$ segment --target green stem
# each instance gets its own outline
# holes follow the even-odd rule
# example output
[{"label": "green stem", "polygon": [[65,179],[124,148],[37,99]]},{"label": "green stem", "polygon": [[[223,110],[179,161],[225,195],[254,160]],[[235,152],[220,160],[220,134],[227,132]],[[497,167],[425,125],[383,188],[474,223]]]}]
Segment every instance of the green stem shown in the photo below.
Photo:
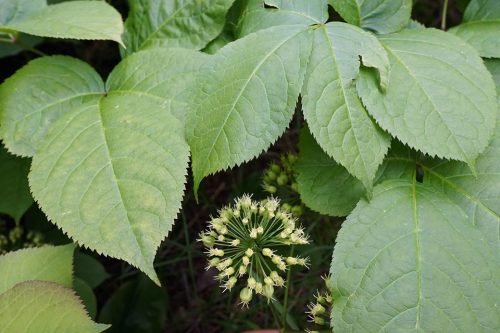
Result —
[{"label": "green stem", "polygon": [[[285,290],[283,306],[282,323],[282,332],[284,333],[286,330],[287,319],[288,309],[289,288],[289,286],[291,278],[292,267],[294,266],[289,265],[289,269],[287,273],[287,277],[285,286]],[[290,252],[289,257],[293,256],[294,246],[292,245],[290,249]]]},{"label": "green stem", "polygon": [[182,213],[183,223],[183,227],[185,236],[186,248],[185,247],[188,257],[188,263],[190,275],[190,279],[192,284],[192,288],[194,293],[197,294],[197,291],[195,279],[195,272],[192,257],[192,249],[190,240],[189,235],[188,227],[185,215],[183,214]]},{"label": "green stem", "polygon": [[15,36],[10,37],[12,38],[0,38],[0,43],[4,43],[13,44],[17,45],[24,49],[40,56],[46,56],[48,55],[26,44],[20,40]]},{"label": "green stem", "polygon": [[441,27],[442,30],[446,30],[447,20],[448,4],[449,0],[444,0],[443,8],[442,12]]}]

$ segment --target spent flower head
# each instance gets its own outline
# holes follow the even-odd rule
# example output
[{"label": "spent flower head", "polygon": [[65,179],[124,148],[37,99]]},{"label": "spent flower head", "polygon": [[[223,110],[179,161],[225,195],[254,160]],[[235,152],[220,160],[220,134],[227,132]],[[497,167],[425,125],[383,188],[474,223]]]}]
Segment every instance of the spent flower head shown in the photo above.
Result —
[{"label": "spent flower head", "polygon": [[217,278],[225,290],[231,290],[239,280],[246,286],[240,290],[241,303],[245,306],[251,301],[253,294],[261,294],[269,300],[273,297],[275,287],[282,287],[285,283],[282,277],[291,266],[301,266],[308,267],[308,258],[294,257],[283,254],[290,252],[290,246],[308,244],[309,240],[303,229],[299,225],[297,220],[289,211],[282,209],[278,200],[272,197],[259,202],[253,201],[249,195],[245,195],[240,198],[236,199],[234,205],[226,207],[218,211],[218,216],[212,218],[206,231],[201,233],[199,239],[206,247],[209,260],[207,269],[213,267],[219,271]]},{"label": "spent flower head", "polygon": [[323,276],[322,278],[324,281],[326,287],[324,291],[320,292],[319,290],[314,296],[316,300],[308,305],[308,310],[307,312],[309,320],[310,321],[321,327],[329,327],[329,319],[333,304],[333,299],[332,295],[333,291],[331,276]]}]

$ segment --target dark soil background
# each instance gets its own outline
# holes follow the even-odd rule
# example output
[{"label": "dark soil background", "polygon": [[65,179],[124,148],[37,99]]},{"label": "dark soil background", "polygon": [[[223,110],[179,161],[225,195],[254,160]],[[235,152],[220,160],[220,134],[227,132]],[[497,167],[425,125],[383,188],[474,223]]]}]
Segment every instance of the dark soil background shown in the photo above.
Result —
[{"label": "dark soil background", "polygon": [[[255,298],[248,309],[241,309],[236,293],[223,293],[213,278],[214,272],[205,270],[206,260],[202,246],[196,241],[199,232],[203,230],[211,214],[215,214],[218,208],[232,202],[234,198],[245,193],[253,193],[254,198],[262,198],[266,196],[261,187],[263,170],[273,161],[279,161],[280,155],[297,150],[298,132],[303,122],[298,112],[286,133],[264,154],[257,159],[227,172],[221,172],[204,180],[199,192],[200,199],[198,204],[194,199],[191,179],[188,183],[182,210],[169,237],[163,243],[158,252],[155,265],[162,284],[161,288],[154,285],[140,272],[121,261],[97,256],[91,251],[79,250],[94,257],[102,263],[109,277],[94,290],[97,303],[97,320],[114,323],[110,332],[140,333],[181,332],[204,333],[219,332],[240,332],[248,329],[273,328],[273,318],[266,301]],[[301,221],[313,238],[313,244],[305,247],[301,252],[311,258],[311,268],[308,272],[295,270],[290,288],[290,326],[303,330],[306,326],[306,304],[313,300],[313,293],[323,285],[320,276],[328,272],[336,234],[342,224],[342,219],[328,218],[307,211]],[[88,62],[105,78],[120,60],[120,54],[116,43],[101,41],[64,41],[53,39],[47,39],[36,48],[48,55],[62,54],[72,56]],[[440,28],[443,0],[415,0],[413,18],[429,27]],[[55,227],[48,223],[37,207],[32,207],[21,222],[26,227],[44,231],[48,243],[63,243],[68,241]],[[0,59],[0,82],[38,55],[27,51],[16,55]],[[448,15],[448,27],[459,23],[467,0],[450,0]],[[125,0],[108,1],[126,17],[128,8]],[[6,217],[1,217],[9,227],[13,223]],[[282,299],[278,292],[277,299]]]}]

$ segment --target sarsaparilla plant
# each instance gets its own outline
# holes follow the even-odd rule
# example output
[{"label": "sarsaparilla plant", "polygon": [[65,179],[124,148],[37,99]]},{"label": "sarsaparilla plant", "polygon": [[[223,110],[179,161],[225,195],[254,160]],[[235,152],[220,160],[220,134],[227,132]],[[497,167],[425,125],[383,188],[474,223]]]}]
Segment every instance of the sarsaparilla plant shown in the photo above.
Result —
[{"label": "sarsaparilla plant", "polygon": [[[284,308],[287,309],[288,287],[291,276],[291,270],[293,266],[309,267],[309,259],[293,255],[294,246],[309,244],[309,239],[295,216],[287,210],[282,208],[278,199],[271,197],[261,201],[255,201],[247,194],[235,200],[234,205],[230,205],[219,210],[218,214],[209,221],[208,229],[200,234],[199,240],[205,245],[209,259],[207,269],[214,268],[219,272],[216,277],[225,291],[230,291],[238,284],[242,285],[239,290],[239,298],[242,306],[248,306],[254,295],[263,295],[270,303],[275,293],[275,288],[285,287],[285,295]],[[280,325],[285,322],[285,317],[276,324]],[[284,310],[283,317],[288,314]]]}]

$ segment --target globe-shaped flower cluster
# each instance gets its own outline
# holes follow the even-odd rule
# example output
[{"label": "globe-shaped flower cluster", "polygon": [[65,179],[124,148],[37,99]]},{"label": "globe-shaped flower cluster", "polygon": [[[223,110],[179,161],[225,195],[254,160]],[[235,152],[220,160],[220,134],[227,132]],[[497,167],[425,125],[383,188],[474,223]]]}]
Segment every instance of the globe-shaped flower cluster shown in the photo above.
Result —
[{"label": "globe-shaped flower cluster", "polygon": [[259,202],[253,201],[250,196],[245,195],[235,201],[235,205],[223,208],[218,212],[218,216],[211,219],[208,229],[200,234],[200,239],[207,248],[207,253],[210,259],[207,269],[213,267],[219,271],[217,278],[225,290],[231,290],[240,280],[245,286],[240,291],[240,297],[242,305],[248,305],[254,294],[261,294],[269,300],[273,297],[275,287],[282,287],[285,283],[283,276],[291,266],[308,266],[308,259],[295,256],[286,256],[285,253],[290,253],[290,246],[309,244],[308,238],[291,213],[281,208],[278,199],[270,198]]}]

